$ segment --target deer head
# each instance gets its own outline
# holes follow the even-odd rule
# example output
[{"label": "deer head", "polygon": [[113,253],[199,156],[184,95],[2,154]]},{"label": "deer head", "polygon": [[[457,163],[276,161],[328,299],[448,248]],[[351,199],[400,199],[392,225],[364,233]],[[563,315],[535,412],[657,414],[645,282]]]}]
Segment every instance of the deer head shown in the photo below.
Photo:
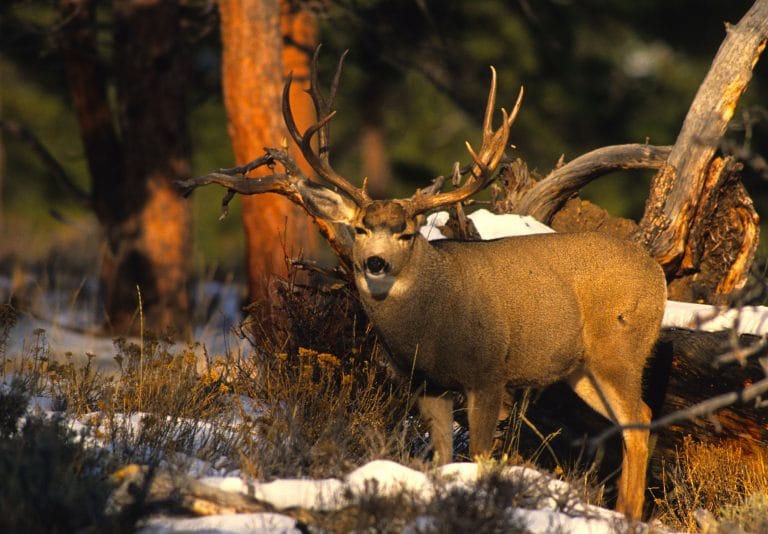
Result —
[{"label": "deer head", "polygon": [[[335,112],[330,110],[337,89],[344,57],[339,61],[328,100],[318,91],[317,76],[317,50],[313,59],[310,92],[318,115],[317,122],[301,133],[296,125],[291,109],[289,95],[292,81],[290,76],[283,91],[283,116],[289,133],[322,183],[301,187],[304,206],[316,219],[342,225],[350,229],[353,236],[352,261],[359,289],[369,292],[373,297],[382,297],[389,292],[400,274],[407,265],[418,242],[424,239],[418,232],[425,213],[447,205],[464,201],[488,185],[503,157],[511,126],[519,110],[523,93],[522,88],[511,114],[501,108],[502,124],[494,130],[492,122],[496,98],[496,72],[491,66],[491,84],[484,117],[481,149],[477,153],[467,141],[466,145],[473,162],[460,173],[467,175],[462,185],[448,192],[436,192],[434,188],[417,191],[410,199],[372,200],[366,191],[365,184],[358,188],[334,171],[329,164],[328,125]],[[318,152],[311,147],[315,134],[318,140]]]}]

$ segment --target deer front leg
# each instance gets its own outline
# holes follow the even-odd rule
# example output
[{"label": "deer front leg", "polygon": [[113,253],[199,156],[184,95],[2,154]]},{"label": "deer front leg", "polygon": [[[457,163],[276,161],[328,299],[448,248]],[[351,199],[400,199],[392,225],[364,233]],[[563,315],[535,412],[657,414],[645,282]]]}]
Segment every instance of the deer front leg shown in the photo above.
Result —
[{"label": "deer front leg", "polygon": [[423,395],[418,397],[418,404],[421,416],[428,423],[435,460],[440,465],[451,462],[453,458],[453,399],[450,393],[445,393],[439,396],[429,396]]},{"label": "deer front leg", "polygon": [[504,385],[499,386],[489,386],[480,390],[466,390],[470,444],[470,455],[473,459],[479,455],[492,453],[493,440],[500,412],[504,390]]}]

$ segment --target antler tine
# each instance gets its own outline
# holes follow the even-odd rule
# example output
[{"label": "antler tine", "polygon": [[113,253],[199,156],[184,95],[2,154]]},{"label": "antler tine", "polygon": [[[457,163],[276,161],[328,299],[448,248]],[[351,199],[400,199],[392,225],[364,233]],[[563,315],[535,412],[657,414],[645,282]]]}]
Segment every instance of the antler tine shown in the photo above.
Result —
[{"label": "antler tine", "polygon": [[501,161],[508,138],[511,126],[517,116],[522,102],[523,92],[522,87],[511,114],[502,108],[502,123],[497,130],[493,130],[492,122],[496,99],[497,78],[495,69],[491,66],[491,84],[484,116],[482,143],[480,150],[476,153],[467,141],[466,146],[473,161],[467,178],[462,186],[451,191],[437,194],[432,196],[415,195],[409,199],[410,208],[413,213],[421,213],[445,205],[463,201],[486,187],[491,180],[496,169]]},{"label": "antler tine", "polygon": [[490,68],[491,72],[491,84],[487,101],[487,105],[485,110],[483,126],[483,135],[484,137],[493,133],[492,124],[493,112],[495,107],[497,83],[497,74],[495,69],[492,65]]},{"label": "antler tine", "polygon": [[[370,202],[370,198],[364,189],[355,187],[347,180],[335,172],[329,164],[328,145],[328,124],[336,112],[330,110],[334,100],[340,77],[341,70],[346,51],[340,58],[331,88],[331,92],[328,99],[324,98],[318,89],[317,74],[317,60],[320,47],[317,47],[313,56],[310,75],[311,85],[309,90],[316,112],[317,122],[308,127],[302,135],[296,124],[290,105],[290,89],[293,77],[289,75],[283,90],[283,98],[282,107],[284,120],[289,133],[298,146],[304,157],[320,178],[329,184],[338,188],[352,199],[356,204],[361,205]],[[318,133],[318,152],[314,151],[311,144],[312,137]]]},{"label": "antler tine", "polygon": [[[338,61],[327,100],[321,93],[318,78],[318,68],[317,66],[319,55],[322,45],[318,45],[315,49],[311,62],[310,77],[310,87],[308,91],[313,101],[318,116],[323,117],[329,115],[334,104],[337,90],[339,85],[343,64],[349,51],[348,49],[343,52]],[[317,130],[318,136],[318,153],[322,159],[329,162],[329,126],[326,122],[326,126]]]}]

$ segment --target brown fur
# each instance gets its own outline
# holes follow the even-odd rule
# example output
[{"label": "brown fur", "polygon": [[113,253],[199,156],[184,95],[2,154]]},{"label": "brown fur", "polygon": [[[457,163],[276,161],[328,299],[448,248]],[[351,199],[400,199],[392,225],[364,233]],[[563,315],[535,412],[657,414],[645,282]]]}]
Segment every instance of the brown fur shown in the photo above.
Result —
[{"label": "brown fur", "polygon": [[[355,279],[365,308],[397,368],[427,383],[419,402],[422,415],[429,421],[435,451],[441,463],[452,460],[452,402],[444,390],[460,390],[467,395],[471,455],[489,453],[506,386],[545,386],[563,380],[594,409],[617,424],[650,423],[650,411],[641,399],[642,372],[660,330],[666,294],[665,278],[659,265],[637,245],[596,233],[548,234],[514,237],[488,242],[427,242],[422,236],[400,239],[417,231],[417,220],[408,219],[404,229],[393,203],[374,202],[357,210],[349,222],[358,229],[354,246]],[[635,518],[641,515],[644,494],[648,441],[648,430],[625,430],[625,454],[619,483],[617,509]],[[386,261],[386,273],[374,276],[366,271],[367,259],[376,256]],[[390,226],[382,215],[389,214]]]}]

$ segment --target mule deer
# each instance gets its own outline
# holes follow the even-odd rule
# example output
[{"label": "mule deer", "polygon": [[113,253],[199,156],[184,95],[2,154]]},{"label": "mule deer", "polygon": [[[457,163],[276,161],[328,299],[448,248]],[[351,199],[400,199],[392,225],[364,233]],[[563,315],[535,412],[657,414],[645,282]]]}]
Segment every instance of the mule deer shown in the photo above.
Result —
[{"label": "mule deer", "polygon": [[[286,81],[283,97],[283,113],[288,131],[323,183],[304,176],[284,149],[266,149],[266,155],[243,167],[209,175],[186,187],[215,182],[242,193],[278,192],[296,201],[324,225],[326,233],[351,233],[351,259],[354,281],[365,309],[395,367],[425,386],[418,399],[421,414],[428,422],[437,461],[452,460],[452,396],[446,392],[462,391],[467,397],[471,455],[490,452],[505,389],[509,386],[543,387],[558,381],[566,381],[589,406],[616,424],[641,426],[650,423],[650,411],[640,396],[643,368],[659,333],[666,294],[665,279],[661,267],[638,245],[596,233],[547,234],[513,237],[488,242],[428,241],[418,232],[424,213],[466,200],[488,185],[504,154],[511,125],[519,108],[523,91],[510,114],[503,109],[500,128],[491,127],[496,95],[496,78],[494,69],[483,125],[482,146],[477,153],[466,143],[473,161],[463,184],[447,192],[421,191],[406,199],[372,200],[364,187],[355,187],[331,168],[328,157],[328,122],[341,68],[340,60],[328,101],[318,90],[314,63],[311,92],[319,119],[302,134],[295,124],[288,96],[291,80]],[[643,505],[649,431],[636,427],[623,429],[624,452],[616,509],[638,518]],[[256,180],[231,177],[259,166],[278,163],[286,171]],[[310,144],[315,134],[320,142],[316,152]]]}]

